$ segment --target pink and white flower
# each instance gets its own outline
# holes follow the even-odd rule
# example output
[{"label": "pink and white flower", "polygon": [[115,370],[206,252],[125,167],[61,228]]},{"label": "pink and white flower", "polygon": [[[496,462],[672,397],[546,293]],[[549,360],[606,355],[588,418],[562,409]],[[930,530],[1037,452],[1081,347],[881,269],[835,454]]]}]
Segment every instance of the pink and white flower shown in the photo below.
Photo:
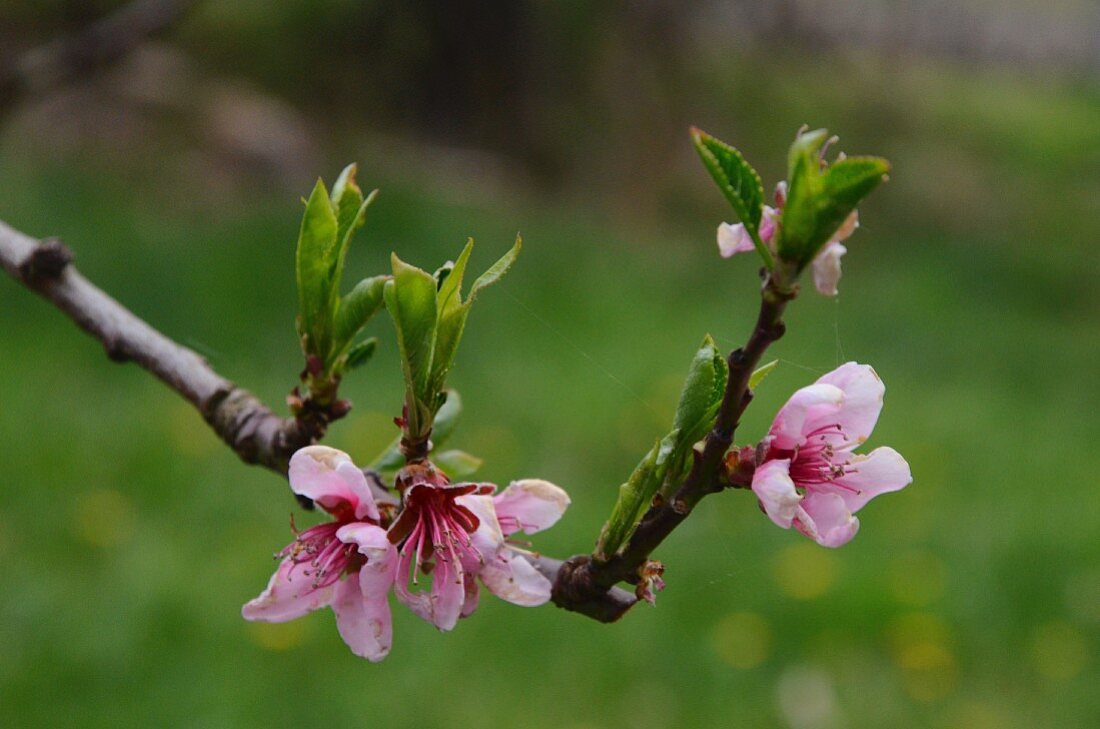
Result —
[{"label": "pink and white flower", "polygon": [[853,450],[869,438],[881,411],[885,387],[871,366],[849,362],[796,392],[780,410],[760,448],[762,458],[753,475],[752,487],[764,510],[774,523],[784,528],[794,527],[823,546],[838,547],[850,541],[858,530],[860,521],[853,515],[875,496],[900,489],[912,482],[910,467],[901,455],[890,447],[879,447],[867,454],[853,454]]},{"label": "pink and white flower", "polygon": [[[858,211],[853,211],[818,253],[812,263],[814,285],[825,296],[835,296],[838,292],[837,287],[841,274],[841,258],[848,250],[842,243],[859,227]],[[721,257],[727,258],[737,254],[755,251],[755,247],[751,237],[743,224],[732,224],[723,222],[718,226],[717,241]],[[774,239],[779,226],[786,195],[786,182],[780,182],[775,193],[776,207],[764,206],[759,232],[761,240],[774,251],[775,245]]]},{"label": "pink and white flower", "polygon": [[325,446],[310,446],[295,453],[290,462],[289,481],[294,492],[307,497],[333,516],[333,520],[297,533],[295,540],[278,553],[283,559],[263,593],[242,608],[242,614],[248,621],[285,622],[326,606],[333,608],[341,636],[354,653],[378,662],[388,654],[392,643],[392,624],[388,598],[397,567],[397,553],[380,524],[381,516],[366,478],[345,453]]},{"label": "pink and white flower", "polygon": [[[531,533],[549,527],[561,516],[570,501],[564,491],[550,483],[534,479],[515,482],[494,498],[492,484],[450,484],[445,476],[430,466],[407,467],[398,478],[398,488],[403,492],[403,510],[389,530],[389,538],[400,550],[395,591],[398,598],[419,616],[445,631],[453,628],[459,618],[473,613],[480,593],[476,577],[496,596],[523,607],[543,604],[550,598],[551,584],[521,555],[522,551],[504,539],[519,530]],[[431,576],[430,589],[421,587],[422,576]]]},{"label": "pink and white flower", "polygon": [[[387,656],[392,643],[392,622],[388,599],[390,590],[415,613],[443,630],[453,629],[458,619],[475,611],[479,593],[477,578],[494,594],[517,605],[537,606],[550,599],[552,585],[524,556],[526,550],[506,539],[520,530],[529,535],[555,524],[571,501],[558,486],[534,478],[515,482],[494,497],[494,484],[452,483],[429,463],[406,466],[396,479],[402,498],[396,519],[391,517],[399,502],[379,487],[373,486],[345,453],[320,445],[300,449],[290,461],[289,478],[293,491],[311,499],[334,519],[298,533],[294,541],[277,554],[283,559],[262,594],[242,607],[242,614],[248,620],[284,622],[329,605],[335,613],[339,632],[352,651],[375,662]],[[420,585],[430,576],[430,588]]]}]

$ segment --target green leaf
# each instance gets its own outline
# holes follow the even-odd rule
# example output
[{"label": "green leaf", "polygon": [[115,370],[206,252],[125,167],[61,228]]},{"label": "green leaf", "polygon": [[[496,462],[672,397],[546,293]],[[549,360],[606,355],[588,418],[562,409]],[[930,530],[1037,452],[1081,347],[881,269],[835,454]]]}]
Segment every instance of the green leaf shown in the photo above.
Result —
[{"label": "green leaf", "polygon": [[475,242],[470,238],[445,278],[439,286],[437,298],[439,311],[444,312],[451,308],[461,305],[462,301],[461,294],[461,287],[466,267]]},{"label": "green leaf", "polygon": [[782,215],[777,248],[780,258],[795,263],[799,271],[811,261],[866,196],[885,179],[890,164],[885,160],[875,157],[852,157],[839,160],[824,168],[820,154],[827,140],[827,130],[816,130],[800,134],[792,145],[789,154],[788,196]]},{"label": "green leaf", "polygon": [[330,198],[338,221],[338,240],[343,240],[347,231],[362,224],[361,206],[364,200],[361,190],[356,181],[357,165],[353,163],[346,166],[333,185]]},{"label": "green leaf", "polygon": [[504,276],[514,263],[522,246],[522,241],[518,236],[513,247],[474,282],[467,298],[463,300],[461,290],[463,277],[473,245],[473,239],[469,240],[450,273],[439,287],[438,300],[439,322],[431,383],[435,389],[440,390],[444,387],[447,375],[453,364],[469,313],[476,296],[480,290],[494,283]]},{"label": "green leaf", "polygon": [[351,369],[360,367],[366,364],[372,357],[377,347],[378,341],[377,337],[372,337],[353,346],[348,351],[346,357],[346,368]]},{"label": "green leaf", "polygon": [[727,361],[712,338],[707,335],[692,361],[681,395],[674,423],[675,438],[661,486],[661,493],[667,496],[678,487],[680,481],[690,466],[690,457],[694,444],[703,438],[712,427],[724,396],[729,374]]},{"label": "green leaf", "polygon": [[406,382],[408,412],[407,416],[409,435],[416,437],[427,434],[436,405],[435,400],[437,393],[430,390],[430,380],[436,332],[436,281],[431,275],[420,269],[405,263],[392,254],[393,279],[385,283],[383,291],[384,300],[396,328],[399,351]]},{"label": "green leaf", "polygon": [[750,390],[755,390],[760,383],[777,367],[780,360],[776,359],[761,366],[754,371],[750,376],[748,386]]},{"label": "green leaf", "polygon": [[732,206],[738,218],[744,225],[769,270],[774,262],[770,251],[760,238],[759,228],[763,212],[764,192],[760,176],[747,162],[737,149],[696,128],[692,128],[692,141],[706,168]]},{"label": "green leaf", "polygon": [[431,379],[433,387],[437,390],[442,390],[445,384],[446,377],[453,363],[470,308],[470,302],[462,299],[461,288],[465,272],[473,247],[473,240],[469,239],[466,245],[446,277],[439,286],[437,297],[437,306],[439,318],[435,354]]},{"label": "green leaf", "polygon": [[480,276],[474,281],[469,294],[468,301],[473,301],[480,290],[497,282],[509,271],[514,264],[522,248],[522,238],[517,234],[513,247]]},{"label": "green leaf", "polygon": [[314,354],[324,359],[328,353],[332,322],[329,306],[329,295],[328,256],[336,243],[337,221],[323,182],[319,178],[307,202],[301,225],[296,254],[296,278],[299,297],[299,333],[302,337],[306,354]]},{"label": "green leaf", "polygon": [[460,450],[449,450],[438,453],[433,456],[432,461],[439,468],[453,481],[461,480],[470,476],[477,472],[483,464],[482,459]]},{"label": "green leaf", "polygon": [[608,559],[618,550],[635,528],[639,511],[646,503],[646,493],[650,499],[661,482],[661,475],[657,473],[659,456],[663,441],[658,441],[640,461],[626,482],[620,486],[618,497],[608,520],[603,527],[596,549],[596,555],[602,559]]},{"label": "green leaf", "polygon": [[[363,223],[366,210],[377,196],[378,191],[374,190],[353,212],[353,216],[350,221],[339,221],[340,228],[338,236],[338,244],[331,253],[329,262],[329,274],[330,288],[334,301],[339,292],[343,269],[351,240],[355,232]],[[341,209],[340,214],[345,214]]]},{"label": "green leaf", "polygon": [[693,443],[704,435],[711,425],[725,388],[728,372],[726,363],[713,339],[707,335],[692,361],[687,378],[682,389],[673,425],[674,430],[679,431],[683,436],[683,440]]},{"label": "green leaf", "polygon": [[335,355],[339,355],[343,350],[382,306],[384,286],[389,277],[383,275],[366,279],[360,282],[346,295],[340,301],[336,316],[333,349]]},{"label": "green leaf", "polygon": [[890,163],[883,158],[863,156],[864,157],[849,157],[835,162],[827,168],[824,177],[825,191],[836,206],[840,209],[837,214],[841,224],[859,203],[864,198],[884,181],[890,169]]},{"label": "green leaf", "polygon": [[435,356],[433,362],[433,369],[430,381],[435,391],[441,391],[445,384],[447,376],[453,364],[470,309],[471,301],[467,301],[449,307],[441,313],[439,322]]}]

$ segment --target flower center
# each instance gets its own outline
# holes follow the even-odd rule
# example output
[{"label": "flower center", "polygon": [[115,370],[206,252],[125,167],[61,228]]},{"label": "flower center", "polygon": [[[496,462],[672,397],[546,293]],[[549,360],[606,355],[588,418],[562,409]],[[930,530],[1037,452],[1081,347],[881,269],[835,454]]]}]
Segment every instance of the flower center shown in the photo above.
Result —
[{"label": "flower center", "polygon": [[457,497],[484,491],[482,487],[472,484],[437,486],[425,483],[411,485],[405,492],[405,507],[389,531],[389,538],[392,543],[400,545],[403,553],[410,549],[416,554],[411,580],[416,585],[419,571],[429,575],[439,562],[461,570],[463,563],[484,561],[470,538],[480,525],[480,520],[470,509],[456,501]]},{"label": "flower center", "polygon": [[821,426],[807,435],[805,443],[794,450],[791,459],[790,477],[799,488],[828,483],[840,488],[856,491],[857,490],[835,480],[856,470],[849,465],[844,449],[849,443],[847,436],[840,424],[834,423]]},{"label": "flower center", "polygon": [[332,521],[315,526],[301,532],[297,532],[295,540],[276,555],[277,558],[287,558],[292,562],[291,573],[301,565],[303,575],[312,579],[314,589],[328,586],[335,583],[348,570],[357,566],[352,562],[358,562],[359,555],[354,545],[345,543],[337,538],[336,532],[344,523],[337,521]]}]

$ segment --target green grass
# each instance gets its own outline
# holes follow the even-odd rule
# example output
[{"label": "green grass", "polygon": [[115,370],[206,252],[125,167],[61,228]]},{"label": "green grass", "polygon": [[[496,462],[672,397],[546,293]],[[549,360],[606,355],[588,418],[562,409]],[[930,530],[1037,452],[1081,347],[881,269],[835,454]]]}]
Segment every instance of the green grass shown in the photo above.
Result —
[{"label": "green grass", "polygon": [[[807,293],[792,306],[787,337],[773,349],[782,366],[765,382],[739,433],[740,443],[754,442],[788,394],[847,358],[872,363],[888,385],[886,408],[870,445],[891,444],[909,458],[917,481],[906,491],[874,501],[860,514],[864,529],[850,546],[830,552],[773,527],[743,491],[714,497],[660,551],[669,585],[654,608],[644,605],[611,627],[551,608],[519,609],[485,596],[477,613],[444,636],[397,605],[392,656],[376,667],[353,657],[341,643],[328,610],[280,627],[244,623],[238,607],[262,588],[273,566],[270,554],[288,541],[293,502],[280,479],[240,464],[178,398],[133,366],[116,366],[49,306],[9,282],[0,282],[0,436],[5,474],[0,513],[0,706],[15,725],[154,726],[310,726],[350,722],[395,727],[790,726],[779,706],[792,694],[833,724],[803,717],[800,727],[1088,727],[1099,722],[1100,491],[1096,490],[1098,288],[1085,242],[1100,234],[1095,216],[1079,215],[1050,246],[1019,237],[1020,223],[1098,189],[1094,168],[1066,192],[1048,186],[1086,154],[1076,142],[1097,116],[1097,97],[1003,82],[1032,94],[977,122],[971,136],[934,141],[930,130],[963,127],[966,108],[998,109],[998,88],[909,78],[942,93],[884,151],[842,127],[859,150],[891,153],[899,179],[864,207],[864,228],[852,239],[838,302]],[[453,444],[483,457],[491,481],[538,474],[568,488],[575,503],[562,523],[536,540],[541,549],[560,556],[590,548],[622,478],[670,421],[680,378],[705,331],[731,349],[742,341],[753,320],[754,262],[716,258],[712,230],[725,209],[698,169],[700,219],[669,217],[659,231],[607,225],[588,211],[503,201],[439,204],[415,192],[417,179],[369,180],[384,187],[349,263],[348,279],[384,270],[390,249],[428,269],[457,254],[466,235],[476,237],[475,269],[494,261],[521,228],[526,244],[517,269],[478,301],[452,379],[467,407]],[[16,168],[5,170],[0,216],[34,234],[59,234],[75,249],[83,272],[159,328],[202,352],[224,374],[279,403],[301,367],[294,340],[292,254],[298,213],[294,199],[259,199],[209,217],[142,202],[102,169]],[[392,332],[379,320],[380,352],[344,389],[357,406],[328,441],[366,461],[391,438],[401,399]],[[935,184],[905,182],[906,170],[930,168],[956,152],[969,163],[936,198],[944,210],[960,179],[974,179],[995,207],[980,211],[981,223],[920,219],[898,195],[935,194]],[[1021,175],[1033,214],[995,193],[1010,172]],[[1047,106],[1067,125],[1022,136],[1019,124],[1042,125]],[[775,133],[748,130],[749,147],[763,148]],[[767,148],[762,168],[778,167],[779,146]],[[961,110],[950,100],[981,91]]]}]

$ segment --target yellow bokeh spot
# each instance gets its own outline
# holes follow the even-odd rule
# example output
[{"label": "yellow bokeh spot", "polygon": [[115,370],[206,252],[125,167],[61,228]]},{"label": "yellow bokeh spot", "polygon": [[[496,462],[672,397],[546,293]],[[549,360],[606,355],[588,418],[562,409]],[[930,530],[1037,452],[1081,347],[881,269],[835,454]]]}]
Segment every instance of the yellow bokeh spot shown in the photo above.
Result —
[{"label": "yellow bokeh spot", "polygon": [[258,646],[264,649],[274,651],[285,651],[293,649],[304,643],[311,630],[308,621],[300,620],[295,620],[290,622],[280,623],[251,622],[246,623],[249,638]]},{"label": "yellow bokeh spot", "polygon": [[892,650],[896,656],[904,651],[910,646],[921,643],[936,643],[946,645],[950,639],[949,631],[945,623],[938,616],[928,613],[909,613],[896,618],[887,626],[887,637]]},{"label": "yellow bokeh spot", "polygon": [[75,534],[81,540],[95,547],[106,548],[122,544],[132,539],[136,517],[136,511],[130,499],[123,494],[113,489],[102,489],[83,493],[77,496],[73,505],[73,516],[75,524]]},{"label": "yellow bokeh spot", "polygon": [[782,550],[774,560],[774,577],[781,590],[791,597],[798,599],[811,599],[823,595],[834,583],[836,576],[836,558],[833,553],[815,544],[807,542],[798,542]]},{"label": "yellow bokeh spot", "polygon": [[902,603],[915,606],[925,606],[939,599],[944,594],[947,577],[947,567],[940,558],[929,552],[911,552],[900,556],[893,561],[889,574],[890,590],[895,599]]},{"label": "yellow bokeh spot", "polygon": [[938,616],[926,613],[913,613],[897,617],[888,627],[887,636],[895,662],[900,670],[903,688],[911,698],[921,701],[934,701],[944,698],[954,690],[957,682],[957,666],[955,657],[950,648],[950,630]]},{"label": "yellow bokeh spot", "polygon": [[1031,655],[1036,671],[1045,678],[1060,681],[1068,680],[1078,675],[1085,667],[1088,661],[1088,652],[1085,636],[1075,627],[1065,622],[1057,621],[1040,626],[1033,632],[1031,644]]},{"label": "yellow bokeh spot", "polygon": [[724,617],[715,626],[712,637],[712,646],[719,657],[731,667],[739,669],[748,669],[758,666],[768,658],[772,645],[772,631],[766,619],[756,613],[748,612],[735,612]]},{"label": "yellow bokeh spot", "polygon": [[911,698],[921,701],[933,701],[944,698],[954,690],[957,679],[957,671],[955,657],[944,645],[928,642],[910,645],[897,655],[897,661],[902,671],[903,688]]}]

